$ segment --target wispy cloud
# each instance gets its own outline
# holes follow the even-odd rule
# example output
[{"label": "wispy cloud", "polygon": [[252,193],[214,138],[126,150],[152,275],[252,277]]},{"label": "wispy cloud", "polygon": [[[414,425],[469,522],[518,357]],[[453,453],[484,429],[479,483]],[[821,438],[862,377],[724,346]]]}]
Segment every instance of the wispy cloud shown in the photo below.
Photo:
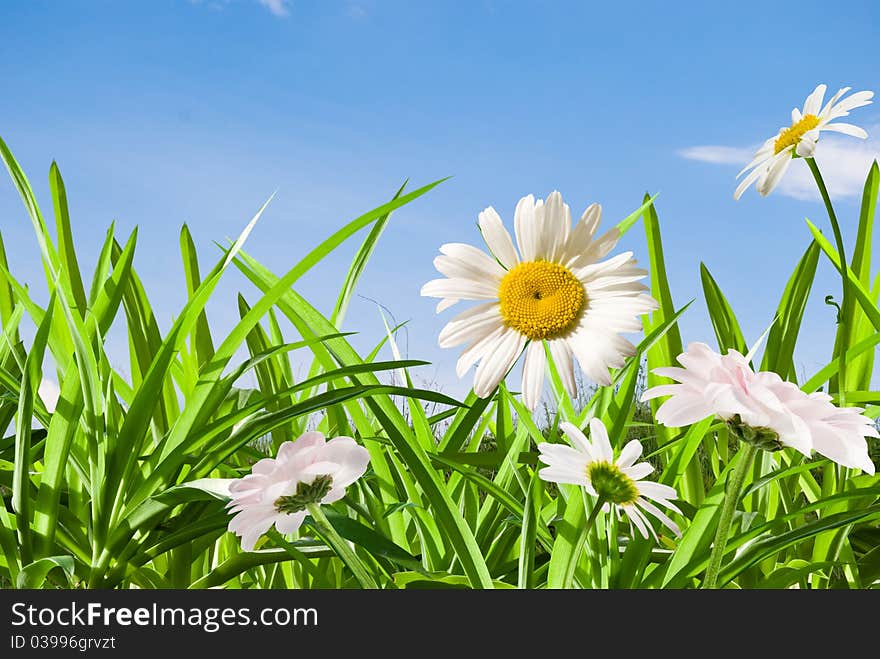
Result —
[{"label": "wispy cloud", "polygon": [[716,164],[743,164],[747,163],[754,152],[754,149],[706,145],[708,146],[700,146],[690,147],[680,150],[678,154],[687,159],[694,160]]},{"label": "wispy cloud", "polygon": [[267,8],[273,15],[280,17],[285,17],[289,15],[289,0],[258,0],[260,4]]},{"label": "wispy cloud", "polygon": [[[875,159],[880,160],[880,124],[866,127],[871,137],[864,141],[851,138],[823,135],[816,152],[816,158],[832,198],[845,198],[860,195],[869,167]],[[735,165],[741,168],[750,161],[758,145],[746,148],[710,145],[682,148],[677,154],[686,159],[722,165]],[[795,159],[790,168],[774,192],[801,200],[815,200],[820,198],[811,174],[805,163],[799,159]]]}]

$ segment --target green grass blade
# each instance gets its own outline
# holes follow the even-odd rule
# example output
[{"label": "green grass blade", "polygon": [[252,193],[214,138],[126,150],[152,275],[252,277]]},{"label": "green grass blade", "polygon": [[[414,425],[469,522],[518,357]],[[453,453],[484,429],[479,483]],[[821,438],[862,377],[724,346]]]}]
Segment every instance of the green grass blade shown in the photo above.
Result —
[{"label": "green grass blade", "polygon": [[[852,290],[862,310],[876,331],[880,331],[880,310],[874,302],[871,293],[866,289],[853,271],[847,265],[846,274]],[[805,220],[814,238],[836,269],[841,270],[840,258],[836,250],[811,221]]]},{"label": "green grass blade", "polygon": [[725,296],[705,265],[701,261],[700,272],[702,285],[708,312],[716,337],[720,352],[724,354],[730,349],[736,349],[744,355],[749,351],[736,317]]},{"label": "green grass blade", "polygon": [[67,273],[66,282],[69,286],[69,292],[71,296],[72,306],[84,319],[87,308],[87,301],[73,240],[68,207],[66,189],[57,164],[53,161],[50,168],[49,181],[53,202],[56,221],[56,232],[58,239],[58,251],[61,270]]},{"label": "green grass blade", "polygon": [[32,498],[30,471],[32,467],[31,452],[31,425],[33,413],[34,399],[42,379],[42,364],[52,321],[56,298],[53,293],[45,315],[37,330],[31,349],[27,356],[23,373],[18,406],[15,441],[15,455],[12,488],[12,507],[16,514],[21,561],[23,565],[32,562],[33,552],[31,533]]},{"label": "green grass blade", "polygon": [[[199,288],[201,281],[197,253],[188,227],[185,223],[180,230],[180,247],[186,282],[188,297],[192,298],[195,292]],[[195,348],[199,366],[208,362],[214,356],[214,348],[206,315],[203,309],[198,315],[194,329],[191,335],[191,341]]]}]

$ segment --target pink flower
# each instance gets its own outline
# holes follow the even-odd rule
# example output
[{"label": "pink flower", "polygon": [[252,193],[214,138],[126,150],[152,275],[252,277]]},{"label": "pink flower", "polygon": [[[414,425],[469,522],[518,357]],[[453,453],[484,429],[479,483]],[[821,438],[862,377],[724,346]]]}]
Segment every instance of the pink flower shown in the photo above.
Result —
[{"label": "pink flower", "polygon": [[642,401],[664,396],[671,396],[657,409],[656,420],[664,425],[676,427],[692,424],[712,415],[754,429],[770,429],[780,445],[794,448],[809,458],[812,449],[842,466],[860,469],[872,475],[876,470],[868,454],[866,438],[880,436],[870,419],[861,414],[862,408],[833,406],[830,395],[821,392],[806,394],[794,384],[783,380],[777,373],[764,371],[754,372],[745,357],[735,349],[722,356],[703,343],[693,343],[677,359],[684,368],[672,367],[654,369],[653,373],[676,380],[677,384],[657,385],[643,394]]},{"label": "pink flower", "polygon": [[282,534],[292,533],[299,528],[308,513],[307,506],[311,503],[331,503],[342,498],[347,487],[363,475],[369,463],[369,453],[349,437],[337,437],[326,442],[323,433],[314,431],[305,433],[294,442],[284,442],[280,447],[276,458],[265,458],[255,463],[250,474],[232,482],[228,489],[232,498],[228,506],[235,515],[229,525],[229,530],[241,537],[241,545],[244,552],[253,550],[258,539],[273,526]]}]

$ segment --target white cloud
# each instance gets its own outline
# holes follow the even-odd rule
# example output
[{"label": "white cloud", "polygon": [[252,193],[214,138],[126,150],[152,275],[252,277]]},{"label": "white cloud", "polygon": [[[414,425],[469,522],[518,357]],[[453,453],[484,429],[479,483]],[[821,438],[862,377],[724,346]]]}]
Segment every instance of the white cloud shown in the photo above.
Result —
[{"label": "white cloud", "polygon": [[694,160],[716,164],[738,164],[742,166],[749,161],[754,151],[753,149],[719,146],[696,146],[680,150],[678,154],[684,158]]},{"label": "white cloud", "polygon": [[258,0],[260,4],[267,8],[273,15],[280,17],[285,17],[289,15],[288,0]]},{"label": "white cloud", "polygon": [[[872,162],[880,159],[880,124],[866,127],[871,137],[865,141],[844,137],[823,135],[816,151],[816,159],[831,196],[835,198],[855,197],[861,194],[865,179]],[[707,145],[686,148],[678,151],[679,155],[687,159],[715,164],[745,166],[759,146],[745,148]],[[796,158],[774,192],[801,200],[816,200],[820,197],[811,173],[803,161]]]}]

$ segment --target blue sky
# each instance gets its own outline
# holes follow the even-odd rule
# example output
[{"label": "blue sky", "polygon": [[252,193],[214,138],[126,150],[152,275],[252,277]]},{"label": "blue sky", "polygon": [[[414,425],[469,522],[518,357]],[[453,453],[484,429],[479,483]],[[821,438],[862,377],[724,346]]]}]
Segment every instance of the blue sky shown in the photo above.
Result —
[{"label": "blue sky", "polygon": [[[279,274],[344,222],[387,200],[406,177],[416,186],[449,175],[452,179],[396,214],[361,283],[359,293],[386,306],[398,321],[410,320],[404,342],[410,357],[433,361],[419,376],[461,396],[471,383],[454,377],[455,351],[436,348],[436,334],[455,311],[434,315],[434,300],[419,297],[421,284],[437,275],[431,262],[442,242],[478,242],[476,213],[492,204],[509,225],[518,198],[559,189],[577,215],[592,201],[602,203],[607,227],[639,205],[643,192],[656,193],[675,303],[699,298],[680,323],[685,339],[714,342],[699,287],[699,262],[705,261],[739,314],[747,339],[757,338],[770,320],[785,281],[808,242],[805,216],[827,228],[823,208],[796,166],[773,196],[761,198],[752,190],[734,202],[735,173],[752,148],[778,129],[817,83],[880,91],[877,57],[880,4],[855,0],[834,11],[819,2],[692,3],[454,2],[227,0],[80,1],[8,0],[0,6],[0,132],[27,171],[47,214],[51,208],[46,177],[51,160],[57,160],[67,183],[78,245],[89,272],[108,224],[116,219],[118,234],[139,227],[137,267],[165,328],[185,300],[177,240],[180,224],[188,222],[205,264],[216,257],[213,241],[235,236],[272,191],[279,192],[247,244],[248,251]],[[872,157],[880,156],[880,109],[875,105],[855,111],[851,119],[874,134],[866,143],[847,137],[822,139],[820,153],[847,237],[854,237],[860,185]],[[0,180],[0,224],[15,274],[38,289],[42,275],[32,231],[12,185],[5,177]],[[839,296],[839,283],[824,262],[808,311],[798,363],[807,376],[828,360],[835,312],[821,302],[826,292]],[[328,312],[355,248],[356,240],[303,279],[300,291]],[[233,272],[208,309],[216,332],[228,330],[236,318],[235,291],[255,299],[254,290]],[[355,345],[365,350],[383,335],[375,304],[359,297],[352,306],[344,329],[359,332]],[[647,262],[640,224],[620,242]],[[111,352],[125,349],[123,337],[110,336]]]}]

